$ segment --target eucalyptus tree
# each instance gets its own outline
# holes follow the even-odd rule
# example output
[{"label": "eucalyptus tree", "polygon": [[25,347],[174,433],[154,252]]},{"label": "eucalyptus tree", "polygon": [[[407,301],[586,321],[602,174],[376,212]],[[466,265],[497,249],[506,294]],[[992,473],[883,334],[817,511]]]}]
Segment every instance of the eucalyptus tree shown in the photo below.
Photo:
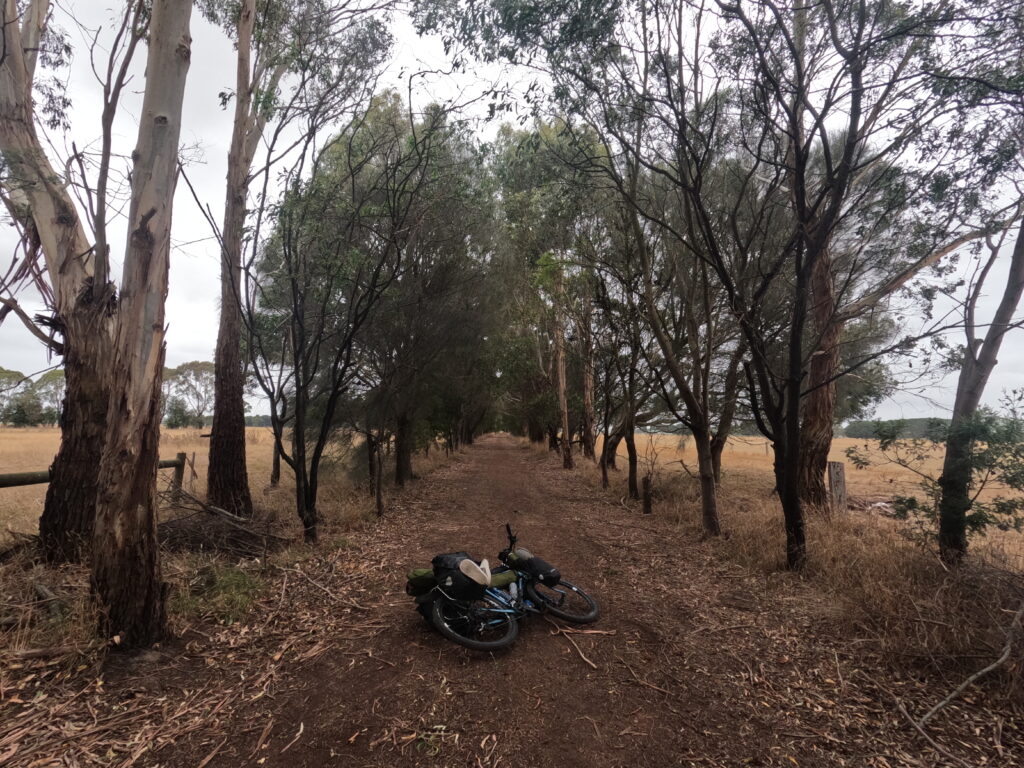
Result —
[{"label": "eucalyptus tree", "polygon": [[[45,552],[54,559],[73,557],[84,541],[91,539],[91,584],[100,608],[102,631],[127,646],[151,643],[164,633],[164,585],[161,580],[156,534],[156,483],[160,413],[160,381],[164,352],[164,311],[169,265],[171,211],[178,170],[178,148],[184,87],[189,65],[191,4],[166,0],[127,4],[116,26],[104,82],[99,178],[85,200],[95,240],[90,243],[83,219],[47,155],[38,134],[32,88],[40,41],[51,18],[46,0],[36,0],[23,9],[13,0],[6,0],[2,12],[3,57],[0,61],[0,149],[5,163],[5,196],[31,235],[31,248],[43,257],[56,317],[51,324],[61,333],[67,383],[61,449],[55,462],[40,532]],[[127,237],[119,295],[110,279],[108,184],[112,158],[113,122],[137,45],[144,40],[148,45],[145,88],[132,164]]]},{"label": "eucalyptus tree", "polygon": [[[241,279],[244,252],[259,240],[247,234],[247,219],[262,217],[266,205],[268,173],[305,140],[302,131],[323,129],[344,116],[374,83],[378,68],[391,42],[380,17],[392,3],[371,0],[204,0],[199,4],[207,17],[224,28],[236,44],[236,84],[233,91],[220,94],[223,106],[234,100],[234,117],[229,152],[223,223],[217,232],[221,248],[221,309],[215,358],[216,392],[209,450],[208,495],[210,502],[242,516],[252,515],[245,454]],[[266,155],[253,167],[262,141]],[[254,181],[259,188],[249,197]]]},{"label": "eucalyptus tree", "polygon": [[[143,2],[128,3],[116,19],[106,61],[93,61],[95,69],[104,73],[100,147],[95,177],[86,178],[81,154],[55,165],[40,134],[43,126],[67,130],[66,115],[46,110],[47,101],[36,94],[42,66],[67,64],[71,49],[56,24],[50,1],[38,0],[26,4],[5,0],[2,7],[3,56],[0,60],[0,153],[3,157],[2,181],[3,199],[22,238],[24,256],[6,272],[3,288],[34,286],[47,303],[52,315],[39,324],[20,307],[15,296],[4,296],[4,314],[11,310],[51,352],[62,356],[67,381],[60,448],[55,459],[39,528],[43,555],[53,561],[77,559],[92,533],[97,491],[97,474],[104,442],[110,391],[109,369],[116,318],[116,292],[109,274],[108,220],[111,216],[114,123],[137,48],[146,35],[151,14]],[[87,189],[80,211],[72,192]]]},{"label": "eucalyptus tree", "polygon": [[[798,568],[806,559],[800,467],[827,447],[833,420],[838,338],[843,322],[891,295],[922,269],[984,234],[1000,206],[979,195],[967,166],[951,162],[970,152],[963,143],[939,152],[927,143],[927,128],[952,112],[925,88],[931,44],[949,21],[944,8],[879,0],[855,5],[827,2],[812,6],[767,0],[696,4],[678,0],[639,0],[615,5],[475,2],[421,6],[424,25],[443,25],[487,56],[542,63],[553,81],[552,93],[560,110],[575,114],[602,138],[611,161],[600,161],[642,226],[658,228],[688,259],[703,263],[736,320],[746,348],[745,383],[753,414],[774,445],[776,480],[786,522],[788,565]],[[647,173],[675,191],[682,217],[667,218],[639,182]],[[649,322],[657,326],[656,303],[645,296]],[[648,259],[649,286],[654,287],[653,262]],[[815,395],[819,408],[804,404]],[[815,450],[806,450],[808,431]]]},{"label": "eucalyptus tree", "polygon": [[[441,396],[454,394],[449,378],[462,360],[482,362],[476,351],[485,344],[497,313],[488,279],[493,219],[493,186],[481,152],[463,126],[448,119],[444,108],[429,106],[419,125],[412,128],[432,134],[421,161],[430,179],[420,187],[407,215],[412,233],[403,255],[403,270],[383,293],[379,305],[357,337],[359,363],[369,407],[390,426],[394,437],[396,485],[404,485],[414,477],[412,460],[417,434],[430,426]],[[471,437],[474,424],[462,424],[460,438]],[[466,384],[475,372],[463,370],[460,377]],[[475,374],[486,381],[488,373],[484,368]],[[480,414],[464,414],[479,423]]]},{"label": "eucalyptus tree", "polygon": [[[435,146],[445,134],[446,109],[432,109],[421,122],[411,118],[397,95],[387,92],[373,99],[350,123],[322,146],[310,147],[290,173],[282,198],[273,211],[275,227],[261,244],[258,261],[246,273],[246,324],[253,376],[268,399],[280,457],[295,475],[296,509],[308,541],[317,538],[317,501],[322,461],[338,426],[338,409],[358,380],[357,337],[393,284],[403,275],[419,234],[419,201],[434,179],[429,161]],[[284,445],[283,426],[286,417],[290,428],[290,446]]]},{"label": "eucalyptus tree", "polygon": [[[566,322],[570,318],[585,320],[579,306],[580,296],[571,294],[567,288],[580,283],[580,250],[579,233],[586,213],[593,202],[593,178],[564,162],[564,157],[575,152],[572,138],[562,121],[539,123],[532,129],[517,131],[504,125],[496,143],[496,172],[500,186],[507,258],[518,267],[521,278],[517,298],[529,323],[534,324],[539,361],[550,383],[558,408],[559,423],[554,434],[562,433],[558,443],[565,469],[573,466],[570,423],[566,349]],[[550,349],[549,364],[542,363],[548,345]],[[583,439],[584,445],[593,446],[591,437]]]},{"label": "eucalyptus tree", "polygon": [[[955,119],[935,127],[933,140],[969,146],[980,184],[995,190],[1012,205],[1020,206],[1024,198],[1024,17],[1018,3],[1001,0],[983,3],[969,0],[955,4],[956,20],[931,57],[929,70],[934,96],[953,106]],[[970,517],[977,495],[972,493],[972,477],[985,449],[977,444],[986,442],[985,418],[979,411],[984,392],[1007,334],[1022,323],[1016,315],[1024,290],[1024,220],[1019,226],[990,232],[959,302],[963,318],[964,342],[957,355],[960,360],[956,394],[946,438],[942,472],[938,482],[941,493],[938,504],[940,553],[947,563],[958,564],[966,554]],[[991,287],[993,269],[1008,261],[1006,276],[995,308],[987,317],[979,302],[982,295]]]},{"label": "eucalyptus tree", "polygon": [[190,421],[200,426],[204,424],[214,402],[215,370],[214,363],[207,361],[190,361],[164,372],[165,394],[170,393],[181,401],[185,408]]}]

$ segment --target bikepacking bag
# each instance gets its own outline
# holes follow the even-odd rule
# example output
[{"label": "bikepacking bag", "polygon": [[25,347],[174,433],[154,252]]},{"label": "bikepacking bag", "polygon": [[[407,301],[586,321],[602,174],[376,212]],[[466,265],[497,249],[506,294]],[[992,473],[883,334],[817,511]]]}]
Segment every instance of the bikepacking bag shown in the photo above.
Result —
[{"label": "bikepacking bag", "polygon": [[432,561],[433,575],[439,588],[452,599],[463,601],[479,600],[484,595],[486,587],[471,578],[460,570],[459,564],[464,560],[473,560],[465,551],[436,555]]},{"label": "bikepacking bag", "polygon": [[410,570],[407,574],[407,578],[406,591],[408,595],[417,597],[428,593],[437,585],[432,568],[417,568]]},{"label": "bikepacking bag", "polygon": [[518,548],[509,555],[509,563],[516,570],[531,576],[540,583],[551,587],[556,586],[560,581],[560,573],[558,569],[530,552],[523,548]]}]

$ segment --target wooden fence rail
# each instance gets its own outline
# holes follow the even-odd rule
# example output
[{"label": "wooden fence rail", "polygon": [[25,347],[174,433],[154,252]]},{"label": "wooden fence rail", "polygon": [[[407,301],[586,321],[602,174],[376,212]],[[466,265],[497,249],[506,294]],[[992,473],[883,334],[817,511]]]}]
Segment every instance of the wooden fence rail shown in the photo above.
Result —
[{"label": "wooden fence rail", "polygon": [[[47,470],[6,474],[0,474],[0,488],[23,486],[49,483],[51,479],[51,470]],[[174,473],[171,485],[172,490],[180,490],[182,486],[186,464],[186,452],[179,452],[174,459],[160,460],[157,466],[161,469],[174,468]]]}]

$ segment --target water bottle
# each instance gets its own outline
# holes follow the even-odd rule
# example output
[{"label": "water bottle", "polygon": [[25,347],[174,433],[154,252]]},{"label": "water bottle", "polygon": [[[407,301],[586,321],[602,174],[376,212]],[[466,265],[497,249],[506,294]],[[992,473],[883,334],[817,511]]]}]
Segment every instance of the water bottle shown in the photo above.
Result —
[{"label": "water bottle", "polygon": [[513,603],[517,602],[518,598],[518,587],[516,583],[512,582],[509,586],[509,590]]}]

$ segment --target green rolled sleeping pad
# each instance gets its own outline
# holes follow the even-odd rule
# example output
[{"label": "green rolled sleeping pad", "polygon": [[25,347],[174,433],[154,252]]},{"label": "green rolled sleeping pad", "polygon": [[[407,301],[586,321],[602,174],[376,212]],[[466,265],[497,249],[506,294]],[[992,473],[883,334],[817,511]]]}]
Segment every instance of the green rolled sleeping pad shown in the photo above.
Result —
[{"label": "green rolled sleeping pad", "polygon": [[490,586],[497,588],[506,588],[516,580],[516,572],[510,569],[508,570],[492,574]]},{"label": "green rolled sleeping pad", "polygon": [[414,568],[407,573],[407,579],[406,590],[407,594],[418,597],[427,593],[436,586],[436,582],[432,568]]}]

